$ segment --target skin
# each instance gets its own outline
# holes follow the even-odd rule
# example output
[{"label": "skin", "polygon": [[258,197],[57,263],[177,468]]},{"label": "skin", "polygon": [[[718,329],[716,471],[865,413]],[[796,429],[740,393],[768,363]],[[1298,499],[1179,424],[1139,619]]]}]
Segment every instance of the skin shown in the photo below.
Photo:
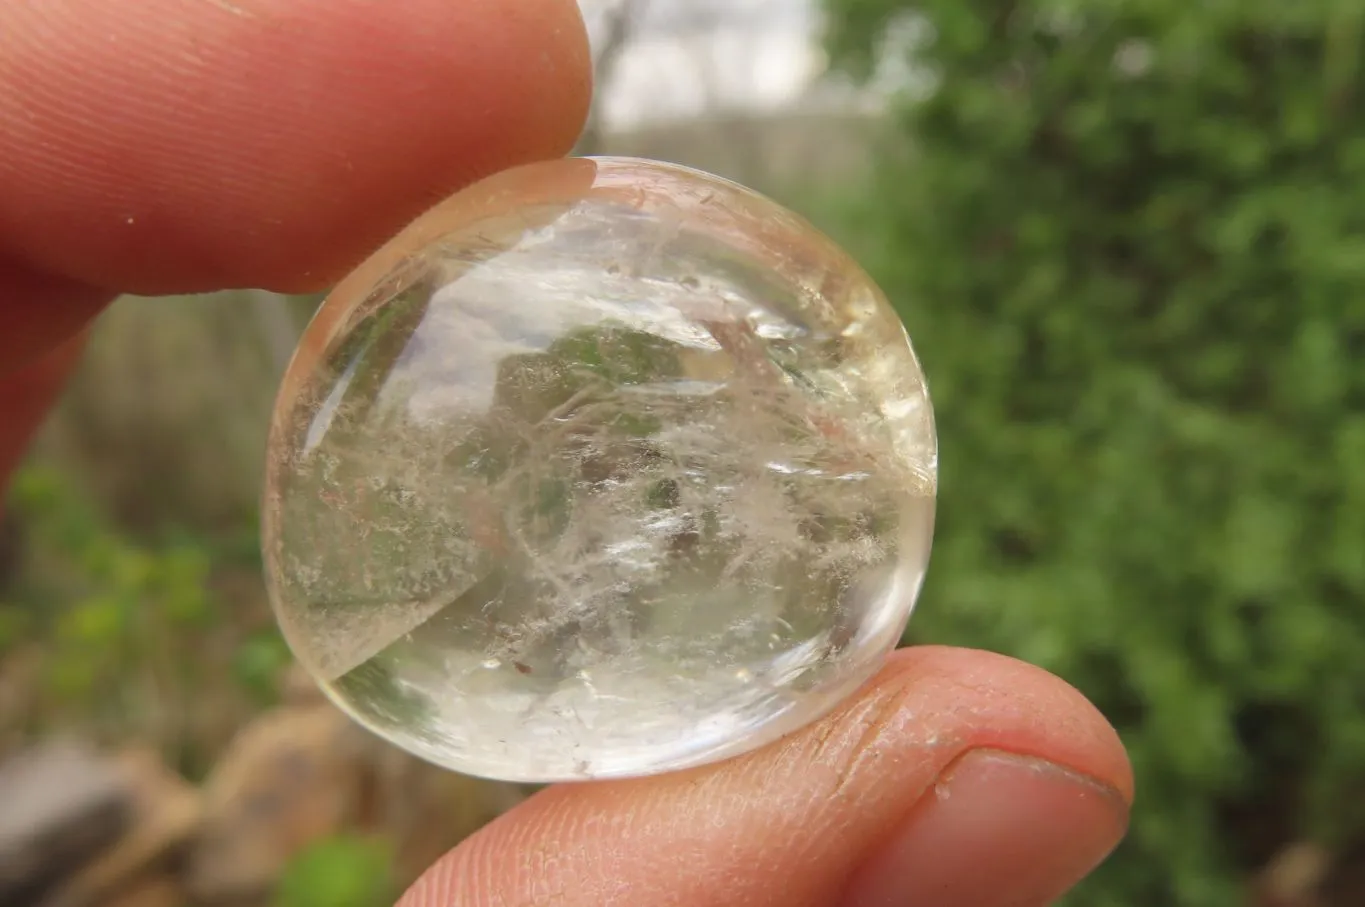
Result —
[{"label": "skin", "polygon": [[[9,473],[80,355],[83,331],[117,293],[166,294],[244,286],[307,292],[332,285],[406,222],[450,192],[513,164],[565,155],[583,124],[591,91],[590,62],[583,26],[572,0],[139,0],[137,13],[104,0],[8,0],[0,4],[0,476]],[[1123,836],[1132,796],[1132,772],[1116,733],[1080,693],[1044,671],[989,653],[928,647],[896,652],[880,675],[833,715],[771,747],[737,760],[664,777],[550,788],[504,816],[438,862],[402,900],[413,907],[533,905],[663,907],[930,905],[1047,905],[1088,873]]]}]

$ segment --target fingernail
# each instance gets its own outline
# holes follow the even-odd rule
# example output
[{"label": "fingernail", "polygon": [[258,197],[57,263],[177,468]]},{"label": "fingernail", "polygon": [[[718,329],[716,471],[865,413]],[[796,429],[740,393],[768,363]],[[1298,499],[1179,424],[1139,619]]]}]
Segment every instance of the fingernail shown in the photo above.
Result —
[{"label": "fingernail", "polygon": [[885,844],[856,872],[840,904],[849,907],[1046,907],[1077,884],[1113,850],[1127,829],[1128,805],[1118,792],[1077,773],[1040,760],[989,750],[969,752],[953,763]]}]

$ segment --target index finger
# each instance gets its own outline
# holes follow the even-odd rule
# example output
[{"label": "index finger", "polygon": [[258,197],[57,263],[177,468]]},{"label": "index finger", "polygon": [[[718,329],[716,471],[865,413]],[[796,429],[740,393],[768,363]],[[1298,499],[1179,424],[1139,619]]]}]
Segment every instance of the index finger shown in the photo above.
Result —
[{"label": "index finger", "polygon": [[404,0],[144,0],[133,13],[126,5],[87,0],[56,3],[0,3],[0,367],[36,358],[118,290],[154,295],[247,285],[299,292],[325,287],[418,212],[463,185],[503,167],[568,152],[587,114],[591,68],[583,24],[573,0]]}]

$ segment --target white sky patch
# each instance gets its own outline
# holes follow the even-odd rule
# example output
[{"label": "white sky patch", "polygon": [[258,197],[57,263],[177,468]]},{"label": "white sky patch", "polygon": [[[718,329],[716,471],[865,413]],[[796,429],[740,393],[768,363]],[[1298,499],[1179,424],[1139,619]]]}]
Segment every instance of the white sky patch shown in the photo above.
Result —
[{"label": "white sky patch", "polygon": [[[607,128],[626,128],[643,123],[690,118],[709,111],[745,109],[774,110],[797,104],[825,69],[825,58],[819,44],[819,21],[811,0],[636,0],[645,4],[634,36],[617,60],[611,80],[601,87],[601,111]],[[601,41],[603,13],[620,0],[581,0],[595,39]]]}]

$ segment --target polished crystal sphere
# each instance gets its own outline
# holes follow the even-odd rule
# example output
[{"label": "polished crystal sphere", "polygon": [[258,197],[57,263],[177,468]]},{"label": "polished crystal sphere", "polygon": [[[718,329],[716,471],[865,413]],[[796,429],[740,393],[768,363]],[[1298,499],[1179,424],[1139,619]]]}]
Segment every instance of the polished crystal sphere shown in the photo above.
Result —
[{"label": "polished crystal sphere", "polygon": [[899,319],[864,271],[808,223],[763,197],[718,177],[658,162],[608,158],[562,160],[506,171],[454,196],[423,216],[345,280],[319,309],[288,371],[273,418],[264,509],[264,560],[278,621],[297,658],[351,717],[401,748],[452,770],[507,780],[542,782],[651,774],[728,758],[774,740],[825,714],[872,676],[903,632],[925,573],[932,533],[937,459],[932,412],[920,367]]}]

